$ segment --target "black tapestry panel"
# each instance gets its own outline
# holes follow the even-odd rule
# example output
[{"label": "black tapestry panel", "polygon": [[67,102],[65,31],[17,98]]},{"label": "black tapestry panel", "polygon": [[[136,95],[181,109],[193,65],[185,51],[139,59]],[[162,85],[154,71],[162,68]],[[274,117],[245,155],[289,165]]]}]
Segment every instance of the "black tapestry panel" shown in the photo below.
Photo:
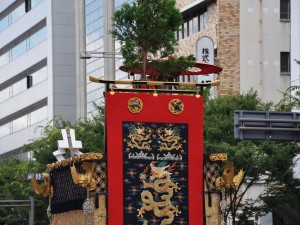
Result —
[{"label": "black tapestry panel", "polygon": [[123,173],[124,183],[123,187],[124,199],[124,225],[144,225],[149,224],[153,225],[166,224],[188,224],[188,132],[188,128],[187,124],[177,124],[130,122],[123,122]]},{"label": "black tapestry panel", "polygon": [[[61,168],[57,168],[51,171],[51,181],[53,189],[53,195],[51,199],[51,213],[54,214],[61,213],[73,210],[82,210],[83,203],[87,196],[86,192],[86,188],[84,188],[78,185],[74,184],[71,173],[70,167],[63,167]],[[82,173],[83,168],[78,165],[75,165],[78,172]]]}]

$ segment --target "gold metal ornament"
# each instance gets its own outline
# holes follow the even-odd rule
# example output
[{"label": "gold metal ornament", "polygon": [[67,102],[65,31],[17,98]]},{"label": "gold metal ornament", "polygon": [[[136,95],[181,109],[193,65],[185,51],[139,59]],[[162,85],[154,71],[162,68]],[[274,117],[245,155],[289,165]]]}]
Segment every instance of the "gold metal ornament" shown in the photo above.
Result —
[{"label": "gold metal ornament", "polygon": [[95,179],[94,180],[93,175],[95,164],[95,162],[85,162],[81,165],[85,172],[84,174],[80,173],[78,173],[75,166],[70,166],[71,173],[72,177],[74,183],[86,188],[89,190],[93,190],[97,187],[97,183]]},{"label": "gold metal ornament", "polygon": [[128,108],[130,112],[135,114],[141,112],[141,111],[143,108],[143,102],[138,98],[134,98],[136,97],[129,99],[128,104]]},{"label": "gold metal ornament", "polygon": [[108,92],[112,95],[116,94],[115,93],[114,89],[112,88],[110,92]]},{"label": "gold metal ornament", "polygon": [[225,153],[219,153],[217,154],[211,154],[209,155],[209,159],[212,161],[226,161],[227,159],[227,154]]},{"label": "gold metal ornament", "polygon": [[43,184],[39,184],[34,177],[30,181],[36,194],[44,197],[48,197],[48,196],[52,195],[53,189],[52,191],[51,179],[49,174],[43,173],[43,177],[44,181]]},{"label": "gold metal ornament", "polygon": [[168,105],[168,107],[169,111],[173,114],[178,115],[182,113],[184,109],[184,105],[182,101],[179,99],[172,99]]},{"label": "gold metal ornament", "polygon": [[216,185],[217,189],[222,190],[222,187],[224,187],[228,189],[231,188],[237,188],[243,180],[245,172],[241,169],[236,176],[235,174],[234,176],[234,169],[233,164],[234,163],[230,162],[226,164],[224,168],[224,171],[221,177],[218,177],[216,180]]}]

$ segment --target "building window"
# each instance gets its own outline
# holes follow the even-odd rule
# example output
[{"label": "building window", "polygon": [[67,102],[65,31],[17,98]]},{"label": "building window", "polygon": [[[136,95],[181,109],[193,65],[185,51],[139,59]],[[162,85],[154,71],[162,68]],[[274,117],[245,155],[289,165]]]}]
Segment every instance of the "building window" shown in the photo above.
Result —
[{"label": "building window", "polygon": [[188,37],[198,32],[207,28],[207,8],[205,7],[206,8],[202,8],[195,10],[193,10],[184,15],[184,24],[182,25],[182,29],[179,29],[177,33],[177,40],[180,40]]},{"label": "building window", "polygon": [[0,103],[4,102],[5,101],[30,88],[47,79],[47,66],[43,66],[43,67],[39,69],[34,72],[26,73],[27,76],[24,77],[16,82],[13,83],[1,90],[0,88]]},{"label": "building window", "polygon": [[10,89],[8,88],[6,88],[0,91],[0,103],[5,101],[9,99],[10,97]]},{"label": "building window", "polygon": [[0,55],[0,67],[1,67],[9,63],[10,61],[10,51],[7,52],[2,55]]},{"label": "building window", "polygon": [[26,77],[27,83],[27,89],[31,88],[33,85],[32,79],[33,81],[32,76],[28,76]]},{"label": "building window", "polygon": [[12,96],[15,96],[24,91],[27,89],[27,85],[26,78],[23,78],[23,79],[17,82],[12,85]]},{"label": "building window", "polygon": [[288,20],[289,22],[290,18],[290,0],[280,0],[280,19],[283,20]]},{"label": "building window", "polygon": [[17,118],[7,123],[0,126],[0,138],[7,136],[18,131],[34,125],[47,119],[47,106],[44,106],[27,114]]},{"label": "building window", "polygon": [[28,126],[30,126],[38,123],[42,121],[47,119],[47,106],[45,106],[41,108],[32,112],[27,115],[28,119]]},{"label": "building window", "polygon": [[1,55],[0,56],[0,67],[4,66],[5,65],[14,60],[25,53],[39,44],[45,40],[46,40],[47,36],[47,32],[46,27],[42,27],[37,31],[36,32],[31,34],[29,33],[25,39],[21,40],[12,47],[6,52],[5,52]]},{"label": "building window", "polygon": [[0,127],[0,138],[3,137],[7,136],[12,133],[12,123],[8,123],[6,124],[5,124],[1,126]]},{"label": "building window", "polygon": [[16,132],[25,128],[28,126],[28,120],[27,115],[23,115],[25,116],[19,117],[19,118],[14,120],[13,122],[12,120],[12,128],[13,132]]},{"label": "building window", "polygon": [[192,21],[192,27],[193,25],[192,33],[194,34],[200,31],[200,27],[199,18],[198,14],[194,14]]},{"label": "building window", "polygon": [[10,61],[13,61],[14,60],[25,53],[27,50],[27,43],[26,45],[27,40],[25,40],[23,41],[14,47],[10,50],[11,54]]},{"label": "building window", "polygon": [[183,27],[183,37],[188,37],[189,36],[188,29],[188,22],[186,22],[188,21],[184,22]]},{"label": "building window", "polygon": [[281,52],[280,55],[280,70],[281,74],[290,74],[290,52]]},{"label": "building window", "polygon": [[48,75],[47,70],[47,66],[45,66],[43,67],[37,71],[31,74],[30,74],[32,85],[33,86],[34,86],[39,83],[47,79]]},{"label": "building window", "polygon": [[35,7],[43,1],[41,0],[31,0],[31,8],[34,8]]},{"label": "building window", "polygon": [[21,4],[18,2],[12,4],[14,5],[13,6],[8,8],[12,8],[13,9],[8,11],[6,10],[4,11],[6,12],[0,13],[4,15],[2,16],[1,14],[0,21],[0,32],[1,32],[7,28],[21,17],[26,14],[25,9],[25,3],[21,3]]},{"label": "building window", "polygon": [[28,40],[29,49],[28,50],[32,49],[33,48],[39,44],[47,38],[47,32],[46,27],[44,27],[42,28],[30,36]]},{"label": "building window", "polygon": [[44,0],[25,0],[25,2],[23,1],[16,1],[6,9],[0,13],[0,32],[1,32],[7,28],[16,21],[24,15],[33,8],[43,1]]}]

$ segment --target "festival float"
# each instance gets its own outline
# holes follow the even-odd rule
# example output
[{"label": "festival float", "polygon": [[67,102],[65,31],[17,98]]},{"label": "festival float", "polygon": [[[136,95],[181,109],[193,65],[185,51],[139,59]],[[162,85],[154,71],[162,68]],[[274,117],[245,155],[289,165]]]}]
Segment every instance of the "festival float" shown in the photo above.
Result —
[{"label": "festival float", "polygon": [[[74,130],[70,129],[62,129],[63,140],[58,140],[58,150],[52,152],[58,161],[46,166],[50,174],[44,174],[44,183],[40,184],[32,178],[31,182],[36,193],[49,198],[48,215],[52,225],[64,224],[137,225],[157,224],[162,225],[171,224],[188,225],[212,225],[224,223],[222,219],[222,195],[227,185],[234,185],[232,173],[234,168],[230,164],[225,172],[221,172],[222,163],[227,160],[227,154],[218,154],[204,155],[203,148],[203,127],[204,113],[203,109],[204,101],[203,92],[205,87],[217,86],[220,80],[197,83],[193,82],[174,82],[169,76],[168,81],[157,81],[156,78],[159,74],[150,66],[146,73],[150,79],[145,81],[127,80],[106,80],[90,77],[91,81],[105,85],[106,126],[105,131],[105,154],[92,152],[83,154],[79,151],[83,144],[76,140]],[[195,62],[195,67],[180,72],[180,75],[202,75],[221,72],[222,68],[202,62]],[[124,67],[119,68],[129,73],[141,73],[139,69],[128,70]],[[120,89],[119,84],[128,86]],[[183,90],[179,87],[190,87]]]}]

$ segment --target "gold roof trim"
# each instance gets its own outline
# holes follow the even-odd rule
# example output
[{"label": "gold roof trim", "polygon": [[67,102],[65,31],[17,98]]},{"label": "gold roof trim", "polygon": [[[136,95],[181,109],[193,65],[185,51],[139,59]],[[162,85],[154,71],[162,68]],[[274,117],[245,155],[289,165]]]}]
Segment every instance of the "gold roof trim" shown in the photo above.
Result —
[{"label": "gold roof trim", "polygon": [[70,166],[74,163],[84,162],[87,161],[91,161],[100,160],[104,157],[102,153],[86,153],[84,154],[75,156],[71,158],[57,162],[50,164],[47,165],[47,169],[50,171],[54,169]]}]

